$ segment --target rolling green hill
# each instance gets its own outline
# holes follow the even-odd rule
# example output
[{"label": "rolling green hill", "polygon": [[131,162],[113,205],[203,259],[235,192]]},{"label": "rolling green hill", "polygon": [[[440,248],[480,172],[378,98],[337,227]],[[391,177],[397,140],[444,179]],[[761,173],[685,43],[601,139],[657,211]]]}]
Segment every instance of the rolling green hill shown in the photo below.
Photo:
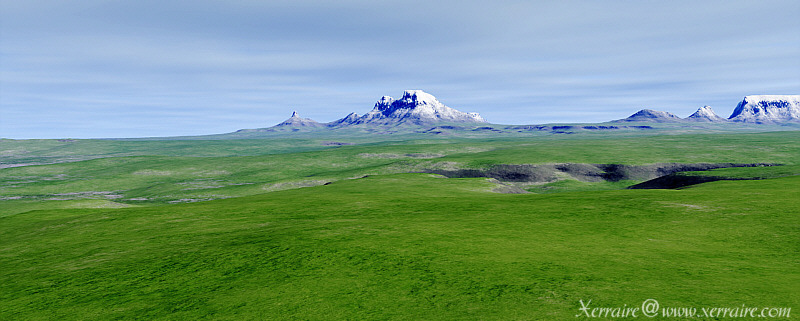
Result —
[{"label": "rolling green hill", "polygon": [[375,319],[574,320],[580,300],[593,300],[595,306],[636,305],[650,297],[672,306],[796,306],[800,301],[797,273],[800,201],[786,196],[800,193],[800,177],[752,181],[717,182],[683,190],[631,190],[541,195],[489,194],[491,184],[481,179],[447,179],[421,174],[404,174],[375,177],[233,199],[152,208],[51,210],[30,212],[0,218],[0,266],[2,319],[309,319]]},{"label": "rolling green hill", "polygon": [[[637,306],[647,299],[656,299],[665,307],[799,307],[800,231],[800,175],[800,131],[768,133],[619,136],[570,135],[531,137],[371,140],[351,141],[356,145],[324,146],[317,140],[300,141],[241,140],[223,141],[4,141],[4,155],[25,146],[33,157],[98,156],[91,160],[0,169],[0,320],[160,319],[165,320],[351,320],[355,319],[432,320],[575,320],[582,299],[597,307]],[[628,190],[640,180],[586,181],[561,173],[549,182],[518,182],[481,178],[449,178],[420,171],[458,169],[485,170],[506,164],[568,164],[643,165],[665,163],[769,163],[783,166],[730,168],[676,174],[749,180],[719,181],[672,190]],[[534,192],[522,194],[497,193],[510,190]]]}]

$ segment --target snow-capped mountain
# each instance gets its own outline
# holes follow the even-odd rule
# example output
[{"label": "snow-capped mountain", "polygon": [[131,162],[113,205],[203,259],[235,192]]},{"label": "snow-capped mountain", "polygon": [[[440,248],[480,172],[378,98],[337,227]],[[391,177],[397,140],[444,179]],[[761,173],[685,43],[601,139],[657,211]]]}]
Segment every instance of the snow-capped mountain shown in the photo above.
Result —
[{"label": "snow-capped mountain", "polygon": [[656,122],[678,122],[683,120],[679,117],[669,112],[658,111],[649,109],[643,109],[624,119],[618,120],[620,121],[635,122],[633,121]]},{"label": "snow-capped mountain", "polygon": [[713,111],[711,107],[706,105],[700,108],[694,113],[685,119],[685,120],[701,122],[723,122],[727,120],[719,116]]},{"label": "snow-capped mountain", "polygon": [[323,125],[311,119],[307,118],[301,118],[298,113],[294,110],[290,118],[279,124],[273,127],[319,127],[323,126]]},{"label": "snow-capped mountain", "polygon": [[800,122],[800,95],[753,95],[749,96],[745,96],[743,100],[739,103],[728,120],[737,122],[758,123],[772,123],[795,122]]},{"label": "snow-capped mountain", "polygon": [[388,96],[384,96],[376,102],[372,111],[360,117],[346,117],[337,121],[341,124],[376,124],[383,125],[406,124],[430,124],[439,122],[460,123],[486,123],[486,120],[481,117],[478,113],[470,113],[462,112],[446,106],[440,102],[432,95],[420,90],[407,90],[400,99],[396,100]]}]

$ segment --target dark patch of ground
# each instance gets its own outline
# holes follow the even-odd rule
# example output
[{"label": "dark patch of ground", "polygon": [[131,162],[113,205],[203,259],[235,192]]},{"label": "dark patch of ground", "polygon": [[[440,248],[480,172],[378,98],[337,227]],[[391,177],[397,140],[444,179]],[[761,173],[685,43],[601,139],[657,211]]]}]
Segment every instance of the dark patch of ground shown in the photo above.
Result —
[{"label": "dark patch of ground", "polygon": [[[566,175],[581,181],[594,182],[606,181],[617,182],[624,180],[645,181],[663,177],[665,186],[687,186],[693,180],[700,181],[708,178],[664,178],[666,176],[679,172],[702,171],[721,168],[742,167],[772,166],[776,164],[757,163],[749,164],[723,163],[704,163],[692,164],[670,163],[646,165],[606,164],[584,164],[568,163],[566,164],[517,165],[502,164],[486,169],[465,169],[451,170],[431,169],[422,172],[437,174],[452,178],[473,178],[482,177],[493,178],[503,182],[519,182],[542,183],[553,182]],[[652,186],[656,186],[659,184],[654,182]]]},{"label": "dark patch of ground", "polygon": [[511,182],[544,182],[555,181],[557,178],[554,171],[544,166],[534,165],[511,165],[501,164],[486,170],[476,169],[442,170],[437,169],[424,171],[422,172],[442,175],[451,178],[473,178],[484,177],[496,179],[500,181]]},{"label": "dark patch of ground", "polygon": [[541,125],[528,125],[526,126],[512,126],[506,127],[503,129],[518,132],[545,131],[549,131],[555,133],[573,133],[577,130],[601,131],[608,130],[635,129],[644,130],[654,128],[651,126],[629,126],[607,125],[595,125],[579,126],[557,125],[553,126]]},{"label": "dark patch of ground", "polygon": [[329,141],[328,141],[321,142],[321,145],[326,146],[340,146],[351,145],[355,145],[352,143],[343,142]]},{"label": "dark patch of ground", "polygon": [[671,174],[637,184],[628,187],[628,189],[676,189],[688,186],[722,180],[754,180],[759,178],[729,178],[717,176],[682,175],[678,174]]}]

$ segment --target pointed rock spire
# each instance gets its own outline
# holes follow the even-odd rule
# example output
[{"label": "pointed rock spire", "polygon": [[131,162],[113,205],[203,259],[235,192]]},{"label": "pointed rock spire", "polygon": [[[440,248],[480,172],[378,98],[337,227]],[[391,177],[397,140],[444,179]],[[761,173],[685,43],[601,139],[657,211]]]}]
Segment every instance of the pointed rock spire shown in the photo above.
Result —
[{"label": "pointed rock spire", "polygon": [[291,117],[283,122],[274,127],[317,127],[321,126],[321,124],[311,119],[307,118],[301,118],[297,112],[293,110]]}]

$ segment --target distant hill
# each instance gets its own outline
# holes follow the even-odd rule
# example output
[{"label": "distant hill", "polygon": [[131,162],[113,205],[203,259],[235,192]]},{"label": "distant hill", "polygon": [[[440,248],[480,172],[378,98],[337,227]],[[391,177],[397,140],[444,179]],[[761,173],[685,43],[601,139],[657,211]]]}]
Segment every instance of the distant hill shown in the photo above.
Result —
[{"label": "distant hill", "polygon": [[651,122],[679,122],[683,120],[681,118],[671,113],[662,111],[658,111],[649,109],[643,109],[624,119],[619,120],[617,121],[626,122],[642,121]]}]

